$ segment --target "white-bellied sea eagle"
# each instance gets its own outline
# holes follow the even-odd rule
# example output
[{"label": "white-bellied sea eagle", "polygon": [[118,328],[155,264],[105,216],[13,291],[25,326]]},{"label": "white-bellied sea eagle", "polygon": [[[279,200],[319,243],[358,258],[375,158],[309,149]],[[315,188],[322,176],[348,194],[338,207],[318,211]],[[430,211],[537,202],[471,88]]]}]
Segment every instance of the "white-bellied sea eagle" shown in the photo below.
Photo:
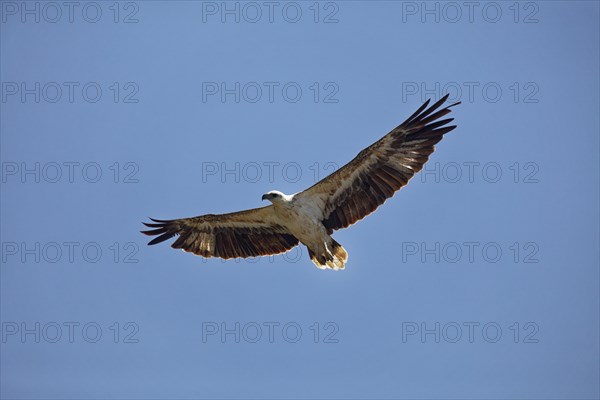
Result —
[{"label": "white-bellied sea eagle", "polygon": [[428,108],[429,100],[404,122],[375,143],[361,151],[352,161],[304,191],[289,196],[275,190],[262,195],[262,200],[269,200],[272,204],[265,207],[220,215],[209,214],[195,217],[170,220],[151,219],[154,223],[143,223],[153,229],[141,232],[149,236],[159,235],[147,244],[153,245],[178,235],[171,246],[204,257],[239,258],[262,256],[283,253],[302,243],[307,247],[312,262],[320,269],[343,270],[348,258],[346,250],[330,235],[336,230],[348,227],[371,213],[408,182],[423,166],[443,135],[453,130],[457,125],[448,125],[454,118],[439,119],[451,112],[450,107],[461,103],[454,103],[438,110],[447,99],[448,94]]}]

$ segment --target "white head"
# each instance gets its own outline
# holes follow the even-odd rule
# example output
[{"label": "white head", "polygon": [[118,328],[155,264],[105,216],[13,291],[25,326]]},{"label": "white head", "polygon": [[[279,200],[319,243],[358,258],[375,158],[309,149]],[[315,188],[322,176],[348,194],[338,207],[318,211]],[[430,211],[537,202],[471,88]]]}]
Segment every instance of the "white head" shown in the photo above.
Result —
[{"label": "white head", "polygon": [[271,191],[267,193],[262,195],[262,200],[268,200],[272,202],[273,204],[278,203],[282,203],[291,201],[293,196],[291,195],[287,195],[279,191],[275,190]]}]

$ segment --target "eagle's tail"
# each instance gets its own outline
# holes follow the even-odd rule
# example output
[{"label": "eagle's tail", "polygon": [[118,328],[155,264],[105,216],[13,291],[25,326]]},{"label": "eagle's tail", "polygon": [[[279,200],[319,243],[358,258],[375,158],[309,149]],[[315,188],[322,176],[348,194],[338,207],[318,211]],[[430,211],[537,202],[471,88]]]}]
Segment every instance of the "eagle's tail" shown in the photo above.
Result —
[{"label": "eagle's tail", "polygon": [[308,249],[309,255],[313,263],[320,269],[324,269],[329,268],[335,270],[343,270],[348,258],[348,254],[344,248],[336,241],[332,238],[332,246],[331,250],[326,244],[324,247],[324,251],[315,253],[310,248]]}]

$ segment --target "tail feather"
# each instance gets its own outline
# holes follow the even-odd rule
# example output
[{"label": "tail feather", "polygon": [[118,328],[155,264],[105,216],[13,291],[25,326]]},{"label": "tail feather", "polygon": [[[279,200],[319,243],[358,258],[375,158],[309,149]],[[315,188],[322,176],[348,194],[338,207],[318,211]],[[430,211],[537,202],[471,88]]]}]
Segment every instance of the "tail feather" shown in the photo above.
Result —
[{"label": "tail feather", "polygon": [[343,270],[348,258],[348,254],[344,248],[336,241],[332,239],[332,247],[330,250],[326,244],[324,247],[324,251],[320,252],[316,252],[308,248],[309,255],[313,263],[320,269],[324,269],[329,268],[335,270]]}]

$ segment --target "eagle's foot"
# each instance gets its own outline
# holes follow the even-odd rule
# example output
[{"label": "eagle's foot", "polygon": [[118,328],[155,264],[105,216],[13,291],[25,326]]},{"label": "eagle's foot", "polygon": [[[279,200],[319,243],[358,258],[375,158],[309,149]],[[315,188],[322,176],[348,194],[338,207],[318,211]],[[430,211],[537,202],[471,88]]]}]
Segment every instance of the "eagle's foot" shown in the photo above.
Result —
[{"label": "eagle's foot", "polygon": [[348,255],[344,248],[339,243],[332,239],[332,249],[331,251],[325,243],[324,250],[318,254],[309,249],[308,249],[311,260],[319,269],[322,269],[343,270],[348,259]]}]

